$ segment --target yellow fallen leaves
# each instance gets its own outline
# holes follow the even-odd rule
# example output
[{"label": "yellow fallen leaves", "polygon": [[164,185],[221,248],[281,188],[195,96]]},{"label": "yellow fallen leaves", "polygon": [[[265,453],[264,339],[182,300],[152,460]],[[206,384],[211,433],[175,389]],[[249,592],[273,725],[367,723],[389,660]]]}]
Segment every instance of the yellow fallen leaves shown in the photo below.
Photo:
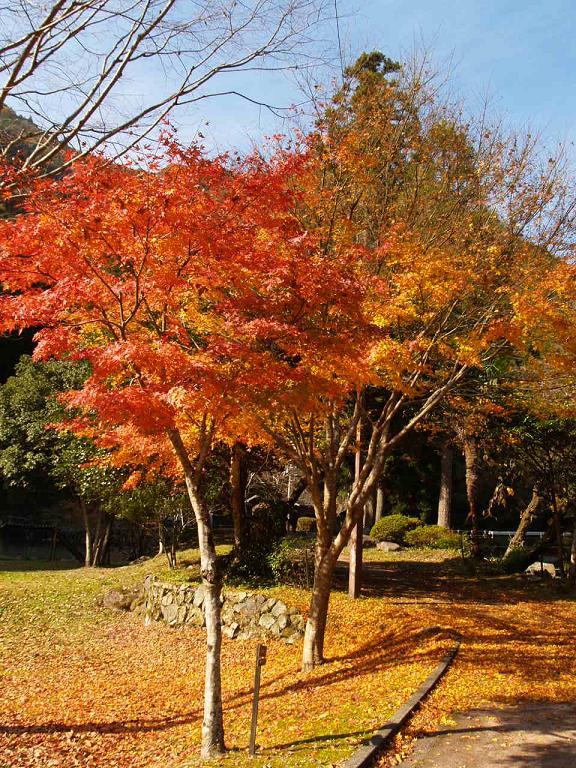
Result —
[{"label": "yellow fallen leaves", "polygon": [[[404,563],[402,570],[387,562],[371,590],[374,596],[351,602],[342,592],[333,595],[327,644],[329,663],[306,676],[299,672],[300,648],[270,642],[262,679],[257,758],[247,756],[255,643],[224,640],[223,662],[226,738],[231,751],[222,761],[223,766],[327,766],[345,757],[411,695],[454,641],[437,627],[452,627],[464,635],[457,662],[413,723],[420,730],[457,710],[486,704],[551,698],[565,700],[576,697],[576,650],[571,636],[576,612],[573,601],[553,601],[505,582],[483,583],[464,578],[423,580],[416,563]],[[106,579],[118,578],[117,572],[0,574],[0,600],[5,609],[0,627],[2,689],[0,693],[0,760],[13,768],[85,766],[89,768],[179,768],[196,766],[202,707],[204,636],[196,629],[174,630],[159,624],[144,629],[141,619],[132,615],[113,615],[94,607],[94,597]],[[304,609],[308,594],[294,589],[269,590],[290,604]],[[394,756],[407,753],[411,734],[394,748]]]}]

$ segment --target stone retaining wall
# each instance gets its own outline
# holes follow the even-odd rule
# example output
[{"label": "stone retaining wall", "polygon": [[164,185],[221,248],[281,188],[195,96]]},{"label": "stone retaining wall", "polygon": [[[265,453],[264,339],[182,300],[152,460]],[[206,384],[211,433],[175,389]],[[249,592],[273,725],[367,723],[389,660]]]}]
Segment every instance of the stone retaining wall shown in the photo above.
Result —
[{"label": "stone retaining wall", "polygon": [[[305,623],[303,616],[295,609],[287,607],[282,601],[261,594],[223,590],[221,597],[223,633],[230,638],[245,639],[257,638],[261,639],[276,638],[290,644],[294,643],[303,635]],[[203,587],[189,584],[177,585],[160,582],[150,575],[144,582],[145,614],[145,623],[148,624],[152,621],[164,621],[172,626],[180,626],[189,625],[201,627],[205,626],[205,621],[203,608],[204,596]]]}]

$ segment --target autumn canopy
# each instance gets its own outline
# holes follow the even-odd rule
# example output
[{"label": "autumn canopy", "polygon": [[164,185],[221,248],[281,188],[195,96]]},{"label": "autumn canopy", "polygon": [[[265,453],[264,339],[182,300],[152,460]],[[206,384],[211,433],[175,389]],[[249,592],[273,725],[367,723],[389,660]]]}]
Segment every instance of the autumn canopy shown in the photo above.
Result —
[{"label": "autumn canopy", "polygon": [[[183,148],[165,134],[157,151],[143,149],[138,165],[118,165],[96,156],[77,163],[64,179],[31,181],[20,215],[0,222],[0,327],[5,332],[37,327],[35,359],[87,360],[91,371],[82,388],[66,396],[75,418],[71,426],[111,450],[114,463],[132,468],[131,484],[157,468],[183,475],[198,525],[209,645],[203,739],[205,756],[224,748],[220,685],[220,576],[202,483],[206,461],[216,443],[267,444],[284,453],[300,468],[312,498],[317,522],[316,575],[304,646],[304,669],[321,662],[332,572],[392,449],[441,402],[445,395],[507,350],[525,350],[537,327],[529,308],[550,296],[552,283],[566,285],[557,272],[570,268],[519,230],[514,220],[496,215],[494,168],[445,117],[428,116],[429,126],[416,119],[414,108],[388,80],[381,62],[364,62],[365,69],[349,74],[358,84],[352,96],[342,92],[316,134],[296,149],[277,148],[241,161],[204,155],[200,147]],[[337,477],[360,435],[365,447],[363,461],[337,519]],[[500,184],[507,186],[503,148],[492,147],[491,163],[500,152]],[[385,126],[404,125],[401,143]]]}]

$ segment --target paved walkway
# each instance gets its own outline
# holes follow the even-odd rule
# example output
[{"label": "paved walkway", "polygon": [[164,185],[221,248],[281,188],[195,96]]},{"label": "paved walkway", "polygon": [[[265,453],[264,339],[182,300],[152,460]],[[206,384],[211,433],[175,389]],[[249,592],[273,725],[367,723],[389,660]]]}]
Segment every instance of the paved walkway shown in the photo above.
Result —
[{"label": "paved walkway", "polygon": [[576,768],[576,704],[524,705],[513,709],[472,711],[453,717],[457,723],[419,739],[411,756],[401,763],[402,768]]}]

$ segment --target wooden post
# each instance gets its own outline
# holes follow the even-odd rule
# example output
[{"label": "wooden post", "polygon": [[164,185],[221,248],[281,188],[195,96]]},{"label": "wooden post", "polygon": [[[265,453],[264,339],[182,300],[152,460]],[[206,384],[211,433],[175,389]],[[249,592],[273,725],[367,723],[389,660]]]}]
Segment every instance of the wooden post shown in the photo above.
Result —
[{"label": "wooden post", "polygon": [[249,753],[253,757],[256,749],[256,737],[260,687],[261,673],[261,667],[266,663],[267,647],[262,644],[258,644],[256,651],[255,675],[252,714]]},{"label": "wooden post", "polygon": [[[359,597],[361,592],[362,578],[363,544],[363,513],[359,521],[352,531],[349,544],[349,580],[348,591],[349,597],[355,599]],[[356,437],[355,476],[355,481],[358,481],[362,465],[361,460],[361,450],[362,420],[360,419],[357,426]]]}]

